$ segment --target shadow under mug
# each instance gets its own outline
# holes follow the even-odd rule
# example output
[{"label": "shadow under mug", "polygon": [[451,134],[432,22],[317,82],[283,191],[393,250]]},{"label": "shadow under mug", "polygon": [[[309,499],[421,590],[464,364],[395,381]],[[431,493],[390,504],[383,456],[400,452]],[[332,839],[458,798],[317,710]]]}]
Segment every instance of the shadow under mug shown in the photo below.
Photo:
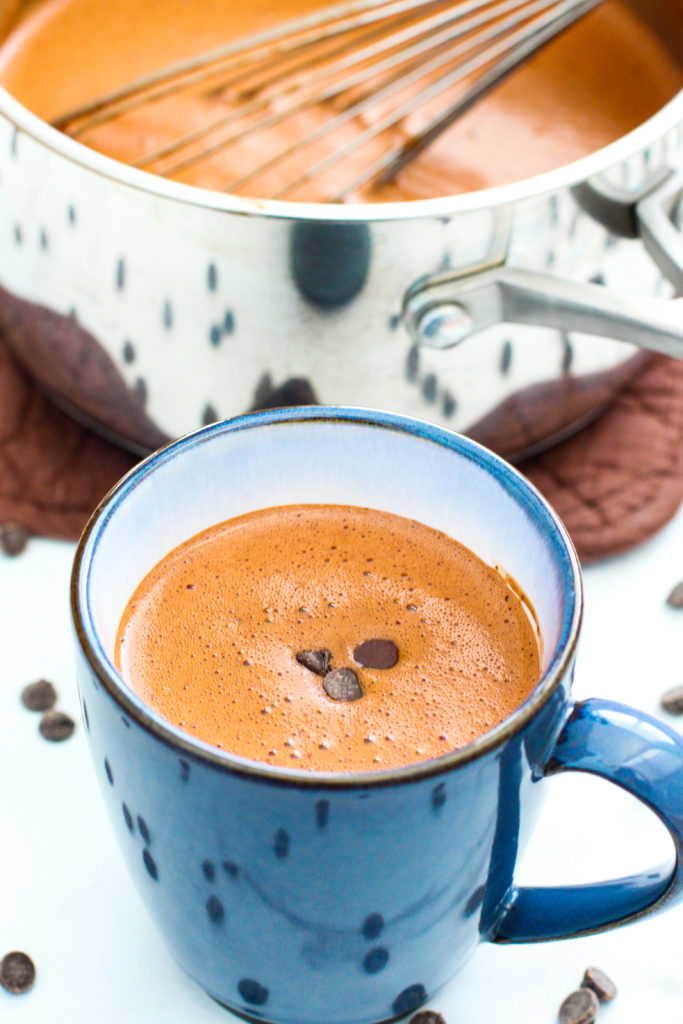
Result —
[{"label": "shadow under mug", "polygon": [[[606,928],[670,906],[683,895],[683,742],[676,732],[641,712],[599,699],[574,704],[569,693],[582,610],[579,562],[563,527],[546,502],[513,468],[475,443],[433,425],[385,413],[317,407],[265,412],[208,427],[166,447],[137,466],[103,501],[82,535],[71,580],[78,677],[85,726],[108,812],[132,878],[175,958],[212,997],[242,1016],[284,1024],[364,1024],[402,1016],[415,1009],[449,981],[481,940],[519,942],[563,937]],[[455,752],[405,768],[362,773],[311,773],[250,762],[193,739],[147,708],[120,678],[113,664],[114,635],[125,604],[138,582],[169,550],[207,526],[254,509],[296,503],[338,503],[382,509],[418,520],[454,536],[491,565],[500,565],[520,584],[535,608],[544,641],[543,676],[533,692],[514,714],[484,736]],[[613,781],[649,805],[670,830],[677,851],[674,863],[610,882],[561,888],[518,888],[514,867],[539,811],[546,776],[566,770],[588,771]]]}]

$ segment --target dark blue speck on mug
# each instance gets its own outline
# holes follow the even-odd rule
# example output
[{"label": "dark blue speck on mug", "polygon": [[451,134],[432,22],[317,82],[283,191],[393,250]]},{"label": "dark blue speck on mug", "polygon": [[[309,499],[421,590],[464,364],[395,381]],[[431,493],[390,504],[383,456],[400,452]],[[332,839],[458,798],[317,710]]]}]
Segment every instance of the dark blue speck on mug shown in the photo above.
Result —
[{"label": "dark blue speck on mug", "polygon": [[[517,942],[564,937],[606,928],[670,906],[683,895],[683,742],[675,732],[641,712],[599,699],[573,704],[570,691],[581,616],[581,582],[578,561],[562,525],[540,495],[511,466],[467,439],[417,420],[366,410],[310,407],[261,413],[213,425],[169,445],[136,467],[103,501],[88,525],[78,548],[71,587],[78,676],[84,720],[101,789],[121,849],[138,891],[177,962],[214,998],[241,1016],[279,1024],[369,1024],[408,1015],[450,981],[480,941]],[[114,668],[114,638],[124,606],[138,582],[171,548],[210,525],[252,510],[301,502],[338,503],[378,508],[420,520],[451,535],[514,578],[533,603],[543,638],[543,678],[516,713],[474,743],[440,758],[405,768],[353,774],[302,772],[250,762],[194,740],[156,715],[127,687]],[[544,777],[565,770],[588,771],[612,780],[648,804],[669,828],[676,848],[677,862],[613,882],[549,889],[516,887],[515,866],[545,797]]]}]

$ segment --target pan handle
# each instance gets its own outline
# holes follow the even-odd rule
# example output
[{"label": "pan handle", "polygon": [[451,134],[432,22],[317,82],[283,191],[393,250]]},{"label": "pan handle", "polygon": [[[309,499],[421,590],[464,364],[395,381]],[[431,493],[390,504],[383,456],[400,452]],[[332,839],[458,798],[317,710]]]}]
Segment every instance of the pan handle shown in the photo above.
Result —
[{"label": "pan handle", "polygon": [[[501,322],[531,325],[602,336],[634,344],[642,348],[683,359],[683,299],[671,300],[641,299],[614,293],[600,285],[575,282],[542,273],[502,265],[484,271],[461,274],[443,274],[422,280],[405,295],[403,313],[407,329],[417,343],[434,348],[450,348],[486,328]],[[675,224],[683,199],[683,174],[669,172],[658,176],[658,183],[635,203],[633,217],[639,235],[662,272],[679,290],[683,290],[683,236]],[[581,202],[588,208],[587,195]]]},{"label": "pan handle", "polygon": [[580,206],[613,234],[626,238],[640,239],[665,278],[671,282],[678,293],[683,292],[683,179],[683,173],[662,167],[635,195],[612,186],[600,178],[590,179],[572,188],[572,194]]}]

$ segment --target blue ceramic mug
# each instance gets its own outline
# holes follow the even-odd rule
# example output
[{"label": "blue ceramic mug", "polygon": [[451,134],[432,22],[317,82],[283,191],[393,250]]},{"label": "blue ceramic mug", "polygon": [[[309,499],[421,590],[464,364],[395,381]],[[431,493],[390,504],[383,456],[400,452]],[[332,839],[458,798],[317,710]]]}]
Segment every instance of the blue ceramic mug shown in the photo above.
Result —
[{"label": "blue ceramic mug", "polygon": [[[81,537],[73,573],[72,600],[82,709],[96,770],[121,849],[142,898],[178,962],[214,998],[245,1018],[288,1024],[361,1024],[392,1019],[412,1011],[451,979],[480,941],[517,942],[563,937],[605,928],[672,906],[683,894],[683,741],[675,732],[641,712],[599,699],[573,704],[570,691],[581,616],[581,577],[575,553],[562,525],[540,495],[510,466],[478,445],[439,427],[389,414],[357,410],[309,408],[261,413],[208,427],[170,445],[137,466],[104,500]],[[255,509],[300,502],[361,504],[411,517],[452,535],[493,565],[501,565],[520,584],[535,608],[543,638],[543,676],[529,698],[503,723],[462,749],[410,767],[364,773],[310,773],[247,761],[193,739],[155,714],[122,681],[113,664],[114,639],[122,610],[138,582],[171,548],[209,525]],[[648,804],[671,831],[678,856],[673,864],[613,882],[564,888],[518,888],[514,868],[545,794],[544,777],[566,770],[587,771],[610,779]]]}]

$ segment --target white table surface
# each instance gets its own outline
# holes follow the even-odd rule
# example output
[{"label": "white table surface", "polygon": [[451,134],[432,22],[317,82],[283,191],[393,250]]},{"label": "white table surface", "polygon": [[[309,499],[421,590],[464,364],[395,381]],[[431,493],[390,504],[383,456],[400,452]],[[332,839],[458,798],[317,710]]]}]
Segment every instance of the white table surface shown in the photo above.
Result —
[{"label": "white table surface", "polygon": [[[0,557],[0,954],[16,949],[28,951],[37,965],[37,981],[31,993],[13,997],[0,989],[0,1021],[15,1024],[225,1024],[237,1019],[213,1003],[174,963],[149,920],[127,876],[100,799],[81,722],[74,672],[68,602],[68,584],[74,545],[34,540],[20,558]],[[458,977],[430,1004],[452,1024],[553,1024],[562,998],[580,982],[585,965],[594,964],[609,972],[619,987],[618,999],[600,1009],[599,1024],[683,1024],[683,905],[665,914],[612,932],[563,942],[501,947],[483,944]],[[683,577],[683,510],[656,537],[633,552],[586,569],[586,612],[575,690],[577,697],[604,696],[659,714],[660,693],[683,682],[683,614],[664,605],[669,589]],[[604,782],[575,774],[550,780],[545,812],[519,873],[519,882],[545,884],[598,880],[642,869],[670,855],[670,840],[659,822],[633,798]],[[75,736],[61,744],[48,744],[37,734],[39,716],[23,709],[19,696],[24,685],[44,676],[59,688],[59,706],[78,721]]]}]

